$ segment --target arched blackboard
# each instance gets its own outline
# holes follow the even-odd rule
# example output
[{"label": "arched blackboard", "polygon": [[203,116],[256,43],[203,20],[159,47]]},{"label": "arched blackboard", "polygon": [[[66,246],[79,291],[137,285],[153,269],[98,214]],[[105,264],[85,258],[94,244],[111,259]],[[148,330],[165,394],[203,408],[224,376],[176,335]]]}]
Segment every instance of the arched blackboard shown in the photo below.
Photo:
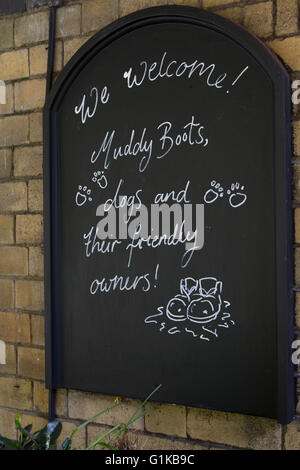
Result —
[{"label": "arched blackboard", "polygon": [[[294,412],[294,383],[290,352],[293,331],[292,300],[290,169],[290,129],[289,80],[284,68],[265,46],[243,29],[220,17],[194,8],[172,6],[147,9],[121,19],[99,32],[78,51],[58,78],[46,103],[44,116],[45,160],[45,248],[47,386],[53,389],[63,387],[143,399],[159,382],[163,386],[154,398],[158,401],[278,418],[282,423],[290,421]],[[170,237],[137,236],[127,239],[119,232],[111,234],[111,225],[99,224],[111,207],[119,214],[123,199],[129,208],[159,204],[189,206],[198,213],[194,241]],[[109,229],[108,238],[102,244],[97,234]]]}]

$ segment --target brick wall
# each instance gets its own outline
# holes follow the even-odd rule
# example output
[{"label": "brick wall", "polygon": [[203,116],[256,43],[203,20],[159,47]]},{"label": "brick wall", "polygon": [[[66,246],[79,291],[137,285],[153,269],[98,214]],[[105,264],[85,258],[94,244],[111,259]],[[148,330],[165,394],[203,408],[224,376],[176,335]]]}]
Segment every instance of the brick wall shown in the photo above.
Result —
[{"label": "brick wall", "polygon": [[[27,12],[0,16],[0,79],[6,81],[7,103],[0,106],[0,339],[6,343],[6,364],[0,364],[0,432],[13,438],[15,434],[13,423],[15,411],[19,409],[24,425],[33,422],[36,427],[46,422],[48,409],[48,394],[44,385],[43,255],[42,172],[42,108],[44,102],[49,10],[44,0],[27,0]],[[155,5],[178,4],[194,6],[209,9],[242,25],[260,38],[280,56],[288,67],[293,79],[300,79],[300,37],[297,0],[83,0],[66,2],[57,11],[55,74],[59,72],[81,45],[96,31],[119,17],[139,9]],[[300,405],[297,419],[288,426],[280,426],[275,420],[168,405],[157,404],[149,415],[135,424],[135,438],[139,447],[145,449],[200,449],[231,448],[267,449],[300,449]],[[63,423],[65,437],[82,420],[89,418],[102,409],[113,404],[114,398],[69,390],[59,390],[56,395],[56,415]],[[295,106],[293,119],[294,133],[294,154],[295,258],[296,324],[300,329],[300,108]],[[77,435],[73,445],[83,449],[105,430],[128,417],[139,402],[124,399],[122,408],[100,418]]]}]

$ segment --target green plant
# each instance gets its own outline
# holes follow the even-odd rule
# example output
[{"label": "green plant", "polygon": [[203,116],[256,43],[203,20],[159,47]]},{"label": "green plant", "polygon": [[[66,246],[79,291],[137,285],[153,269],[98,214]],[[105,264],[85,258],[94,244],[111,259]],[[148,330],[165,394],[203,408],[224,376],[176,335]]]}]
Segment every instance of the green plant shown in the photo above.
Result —
[{"label": "green plant", "polygon": [[[57,450],[57,442],[62,430],[62,424],[57,421],[50,422],[40,430],[32,433],[32,423],[23,428],[21,422],[19,414],[16,412],[15,424],[17,431],[17,440],[8,439],[0,434],[0,449],[13,450]],[[136,445],[133,439],[128,437],[128,430],[131,425],[150,411],[150,407],[143,409],[153,395],[162,386],[160,385],[154,389],[137,409],[126,423],[121,423],[115,426],[103,434],[94,442],[88,446],[86,450],[91,450],[97,447],[102,447],[111,450],[119,450],[134,449]],[[102,411],[75,428],[72,432],[70,436],[65,439],[59,450],[71,450],[72,442],[75,434],[92,422],[101,415],[108,412],[117,407],[122,406],[122,403],[118,403]]]}]

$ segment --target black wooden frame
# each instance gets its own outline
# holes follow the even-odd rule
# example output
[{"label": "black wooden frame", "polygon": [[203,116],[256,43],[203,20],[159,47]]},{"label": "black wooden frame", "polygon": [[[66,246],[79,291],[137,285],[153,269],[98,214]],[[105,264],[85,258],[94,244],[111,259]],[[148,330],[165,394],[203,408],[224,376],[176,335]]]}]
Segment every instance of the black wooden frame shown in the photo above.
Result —
[{"label": "black wooden frame", "polygon": [[151,8],[134,13],[114,22],[100,31],[85,44],[80,49],[69,62],[59,76],[47,99],[44,110],[44,207],[45,277],[46,350],[46,384],[51,390],[62,387],[60,355],[60,284],[59,279],[60,267],[59,239],[60,235],[59,218],[59,187],[58,183],[59,165],[57,123],[57,111],[66,91],[76,75],[97,52],[111,42],[128,32],[145,25],[166,22],[183,22],[206,27],[223,34],[243,47],[260,65],[272,80],[275,111],[274,119],[275,151],[274,157],[275,177],[275,192],[274,197],[276,212],[275,230],[276,246],[276,280],[278,377],[277,414],[280,423],[288,423],[293,419],[295,408],[295,390],[294,367],[291,360],[292,351],[291,347],[294,336],[293,313],[293,244],[291,188],[291,157],[292,153],[291,134],[291,111],[290,82],[287,72],[277,57],[259,40],[242,28],[223,18],[211,13],[191,7],[168,6]]}]

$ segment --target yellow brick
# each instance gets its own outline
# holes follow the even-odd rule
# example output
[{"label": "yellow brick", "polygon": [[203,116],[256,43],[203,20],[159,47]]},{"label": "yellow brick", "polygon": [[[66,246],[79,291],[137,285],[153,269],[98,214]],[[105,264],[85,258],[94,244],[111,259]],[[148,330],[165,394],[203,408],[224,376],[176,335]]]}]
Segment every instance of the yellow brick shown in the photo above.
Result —
[{"label": "yellow brick", "polygon": [[294,166],[294,179],[293,183],[294,193],[294,198],[296,203],[300,203],[300,161],[297,161]]},{"label": "yellow brick", "polygon": [[[113,428],[110,426],[106,426],[102,425],[100,426],[92,424],[87,426],[87,445],[89,446],[91,445],[102,436],[107,432],[111,430]],[[130,434],[130,445],[131,443],[130,449],[127,448],[126,450],[138,450],[137,445],[137,439],[138,439],[137,435],[133,432],[133,436],[132,438]],[[113,445],[114,444],[110,438],[109,434],[108,436],[104,438],[101,442]],[[100,450],[104,450],[106,449],[102,446],[97,446],[92,449],[97,451]]]},{"label": "yellow brick", "polygon": [[15,110],[20,111],[29,110],[37,108],[41,108],[44,106],[45,98],[45,87],[46,83],[45,79],[32,79],[23,81],[15,83]]},{"label": "yellow brick", "polygon": [[168,0],[131,0],[130,2],[127,0],[120,0],[120,17],[131,13],[135,11],[150,7],[167,5],[171,2]]},{"label": "yellow brick", "polygon": [[20,247],[14,246],[5,246],[0,248],[0,275],[21,275],[23,276],[28,274],[28,252],[27,248]]},{"label": "yellow brick", "polygon": [[151,406],[151,410],[145,417],[145,427],[147,431],[164,434],[171,435],[175,435],[181,437],[186,437],[186,408],[182,406],[164,405],[160,405],[156,404]]},{"label": "yellow brick", "polygon": [[28,77],[29,73],[28,62],[28,49],[22,49],[20,50],[7,52],[0,54],[0,62],[1,80],[10,80]]},{"label": "yellow brick", "polygon": [[39,379],[44,379],[45,375],[45,368],[44,370],[45,362],[44,351],[40,349],[29,348],[23,347],[18,347],[18,370],[20,375],[32,378]]},{"label": "yellow brick", "polygon": [[5,104],[1,104],[0,102],[0,115],[10,114],[14,112],[14,89],[13,84],[6,84],[5,89]]},{"label": "yellow brick", "polygon": [[30,414],[28,414],[20,413],[21,423],[23,427],[27,426],[31,423],[33,425],[32,430],[33,433],[40,430],[46,426],[48,422],[48,419]]},{"label": "yellow brick", "polygon": [[15,411],[7,411],[9,410],[0,409],[0,434],[10,439],[16,439],[17,435],[15,425]]},{"label": "yellow brick", "polygon": [[83,37],[78,37],[64,42],[64,66],[68,62],[77,51],[90,37],[91,36],[87,36]]},{"label": "yellow brick", "polygon": [[248,31],[256,35],[260,38],[264,38],[270,36],[273,31],[273,5],[271,1],[252,5],[245,5],[244,10],[244,25]]},{"label": "yellow brick", "polygon": [[110,0],[108,3],[107,0],[87,0],[83,2],[82,9],[82,29],[83,33],[88,32],[94,30],[99,30],[106,25],[110,23],[118,17],[118,0]]},{"label": "yellow brick", "polygon": [[293,128],[294,146],[294,154],[299,157],[300,153],[300,121],[294,121],[293,124]]},{"label": "yellow brick", "polygon": [[14,307],[14,281],[10,280],[0,279],[0,308],[5,310],[10,309]]},{"label": "yellow brick", "polygon": [[[10,344],[5,344],[6,352],[6,362],[7,363],[3,364],[0,363],[0,374],[16,374],[16,355],[15,346]],[[1,331],[0,333],[0,340],[1,338]],[[0,414],[0,418],[1,420],[1,416]]]},{"label": "yellow brick", "polygon": [[230,445],[242,448],[265,450],[280,449],[281,441],[281,429],[280,425],[277,421],[267,418],[262,418],[232,413],[226,413],[192,408],[188,408],[187,429],[188,435],[192,438],[221,444]]},{"label": "yellow brick", "polygon": [[41,112],[36,112],[38,113],[34,113],[30,114],[29,118],[30,134],[30,141],[33,142],[41,142],[43,139],[43,117]]},{"label": "yellow brick", "polygon": [[13,145],[17,145],[25,143],[28,141],[29,128],[28,125],[28,116],[24,115],[18,115],[14,116],[8,116],[4,118],[0,119],[0,134],[1,138],[0,145],[3,145],[4,141],[7,146]]},{"label": "yellow brick", "polygon": [[0,21],[0,50],[8,49],[13,47],[13,19],[11,18],[6,18]]},{"label": "yellow brick", "polygon": [[285,429],[284,448],[287,450],[300,450],[300,420],[298,419],[297,419],[291,423],[285,427]]},{"label": "yellow brick", "polygon": [[[114,397],[97,394],[88,393],[71,390],[68,395],[69,415],[71,418],[87,420],[104,410],[115,405]],[[124,401],[120,406],[98,417],[95,421],[96,423],[105,424],[113,426],[122,422],[127,422],[136,410],[140,403],[134,400],[129,399]],[[132,428],[142,430],[143,428],[143,420],[141,419],[132,424]]]},{"label": "yellow brick", "polygon": [[42,167],[43,161],[42,152],[42,147],[38,146],[32,147],[19,147],[14,150],[14,176],[38,176],[42,174]]},{"label": "yellow brick", "polygon": [[298,4],[297,0],[277,0],[277,12],[276,27],[275,32],[276,30],[276,35],[285,35],[297,32],[298,28]]},{"label": "yellow brick", "polygon": [[296,243],[300,243],[300,208],[296,208],[295,211],[295,241]]},{"label": "yellow brick", "polygon": [[298,292],[296,292],[295,301],[295,310],[296,324],[299,329],[300,327],[300,293]]},{"label": "yellow brick", "polygon": [[130,438],[133,444],[136,438],[136,446],[137,450],[184,450],[182,451],[195,450],[197,451],[202,450],[207,450],[208,448],[201,445],[188,440],[177,440],[173,438],[164,438],[147,435],[134,435],[134,433],[130,433]]},{"label": "yellow brick", "polygon": [[58,37],[75,36],[80,34],[81,7],[80,5],[74,5],[72,6],[68,6],[57,9],[56,33],[57,38]]},{"label": "yellow brick", "polygon": [[0,243],[7,244],[14,243],[14,220],[13,216],[7,215],[0,215]]},{"label": "yellow brick", "polygon": [[57,389],[55,392],[55,412],[57,416],[67,416],[68,412],[68,403],[67,390],[63,389]]},{"label": "yellow brick", "polygon": [[11,149],[5,148],[1,150],[0,151],[0,178],[7,178],[11,176],[12,157],[12,153]]},{"label": "yellow brick", "polygon": [[300,249],[298,246],[295,250],[295,284],[300,287]]},{"label": "yellow brick", "polygon": [[45,342],[44,335],[45,337],[44,317],[41,315],[32,315],[31,320],[32,341],[32,344],[42,346],[44,346]]},{"label": "yellow brick", "polygon": [[48,11],[43,11],[35,14],[25,15],[15,19],[15,43],[17,47],[27,44],[31,44],[37,42],[44,41],[48,40],[49,23],[48,16]]},{"label": "yellow brick", "polygon": [[188,6],[199,7],[199,0],[170,0],[169,4],[170,3],[172,5],[179,5]]},{"label": "yellow brick", "polygon": [[47,389],[45,387],[45,383],[43,382],[34,382],[33,385],[33,400],[34,410],[37,412],[44,413],[48,413],[48,405],[49,393]]},{"label": "yellow brick", "polygon": [[16,239],[17,243],[40,243],[43,239],[43,217],[37,214],[35,215],[31,215],[16,215]]},{"label": "yellow brick", "polygon": [[232,21],[233,22],[240,24],[242,20],[242,8],[238,7],[234,7],[230,8],[226,8],[221,10],[217,10],[217,14],[226,18]]},{"label": "yellow brick", "polygon": [[296,36],[292,37],[289,37],[282,40],[278,39],[268,42],[267,44],[275,53],[279,55],[284,62],[294,71],[300,71],[300,36]]},{"label": "yellow brick", "polygon": [[[46,45],[33,46],[35,47],[30,48],[29,52],[30,60],[30,75],[46,74],[47,70],[48,52],[48,46]],[[56,41],[55,48],[54,71],[57,72],[62,69],[62,45],[61,41]]]},{"label": "yellow brick", "polygon": [[43,281],[20,280],[16,280],[16,307],[21,309],[21,308],[34,311],[39,311],[43,310],[44,302],[44,294]]},{"label": "yellow brick", "polygon": [[[205,8],[209,8],[226,5],[232,3],[236,1],[236,0],[202,0],[202,6]],[[238,1],[240,0],[237,0]]]},{"label": "yellow brick", "polygon": [[43,209],[43,181],[41,180],[31,180],[30,182],[29,180],[28,191],[28,197],[29,211],[42,211]]},{"label": "yellow brick", "polygon": [[0,377],[0,406],[11,408],[23,409],[30,410],[32,409],[32,390],[31,381],[26,379],[16,378]]},{"label": "yellow brick", "polygon": [[30,343],[30,319],[28,314],[24,314],[10,313],[0,312],[0,339],[10,342],[19,343]]},{"label": "yellow brick", "polygon": [[27,210],[27,190],[26,183],[22,182],[16,182],[12,183],[0,183],[0,211],[18,211]]},{"label": "yellow brick", "polygon": [[[59,450],[60,447],[66,438],[71,436],[71,434],[76,427],[76,423],[73,423],[65,421],[61,421],[62,425],[62,432],[57,442],[58,446],[57,449]],[[75,450],[84,450],[86,447],[85,429],[83,428],[74,435],[72,442],[71,448]]]},{"label": "yellow brick", "polygon": [[41,247],[30,247],[29,250],[29,274],[32,276],[39,277],[43,277],[44,275],[44,258],[43,253]]}]

